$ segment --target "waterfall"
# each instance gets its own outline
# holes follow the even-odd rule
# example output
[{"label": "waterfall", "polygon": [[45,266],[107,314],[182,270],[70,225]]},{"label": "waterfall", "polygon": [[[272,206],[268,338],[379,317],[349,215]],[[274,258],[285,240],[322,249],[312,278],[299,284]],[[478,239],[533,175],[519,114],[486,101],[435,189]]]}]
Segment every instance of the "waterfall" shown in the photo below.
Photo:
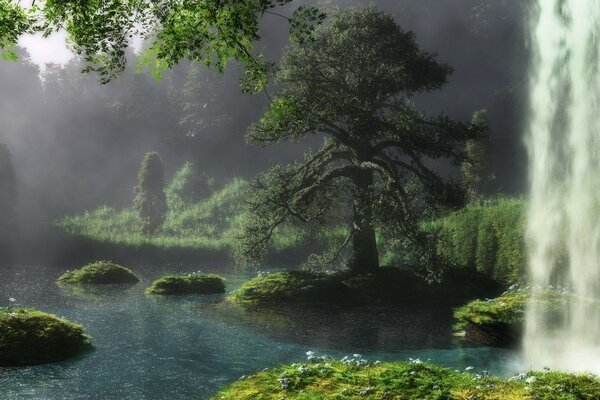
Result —
[{"label": "waterfall", "polygon": [[536,369],[547,367],[564,370],[600,372],[600,286],[600,0],[536,0],[536,6],[532,13],[531,40],[533,55],[529,88],[530,108],[529,126],[526,140],[529,156],[530,192],[526,235],[528,247],[529,279],[533,286],[543,288],[560,285],[570,287],[574,296],[559,311],[559,318],[536,300],[535,294],[529,302],[526,313],[526,323],[523,348],[527,366]]}]

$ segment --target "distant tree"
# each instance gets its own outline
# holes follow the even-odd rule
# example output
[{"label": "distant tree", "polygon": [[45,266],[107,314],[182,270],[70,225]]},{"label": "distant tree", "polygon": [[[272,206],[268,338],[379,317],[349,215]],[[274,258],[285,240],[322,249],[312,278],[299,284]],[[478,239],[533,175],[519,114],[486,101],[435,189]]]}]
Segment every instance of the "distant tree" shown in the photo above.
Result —
[{"label": "distant tree", "polygon": [[248,138],[250,142],[266,145],[286,140],[295,142],[307,136],[322,135],[326,138],[319,151],[306,155],[305,160],[285,166],[275,166],[257,180],[248,200],[251,217],[245,227],[240,248],[240,256],[250,258],[264,256],[268,243],[281,224],[291,221],[323,223],[327,217],[343,211],[342,205],[350,198],[352,214],[347,238],[336,249],[318,260],[322,264],[332,262],[339,257],[344,246],[351,246],[347,267],[355,273],[374,272],[379,266],[376,233],[377,224],[394,230],[412,242],[415,247],[423,250],[423,256],[431,254],[427,236],[418,228],[419,221],[430,205],[442,204],[456,206],[464,204],[464,194],[459,185],[449,181],[428,166],[429,160],[446,159],[459,164],[464,158],[464,141],[477,137],[479,130],[443,117],[428,117],[416,108],[411,100],[413,95],[441,88],[451,71],[449,66],[436,62],[433,56],[419,48],[412,33],[403,31],[390,15],[378,12],[373,8],[341,10],[330,21],[328,26],[317,29],[312,40],[293,45],[285,53],[276,77],[281,89],[260,121],[249,129]]},{"label": "distant tree", "polygon": [[167,202],[169,209],[175,209],[183,207],[190,204],[198,202],[207,197],[211,194],[214,183],[212,179],[208,178],[199,168],[197,162],[186,162],[174,175],[166,190]]},{"label": "distant tree", "polygon": [[0,143],[0,250],[10,245],[15,235],[17,227],[17,215],[16,211],[17,203],[17,193],[15,173],[12,163],[10,153],[6,145]]},{"label": "distant tree", "polygon": [[137,211],[141,222],[142,231],[147,234],[153,234],[161,227],[165,219],[167,208],[164,183],[164,173],[162,161],[157,153],[150,152],[145,155],[138,174],[138,182],[134,189],[136,195],[134,201],[134,207]]},{"label": "distant tree", "polygon": [[492,160],[493,158],[491,149],[489,124],[486,110],[481,110],[474,113],[471,121],[472,125],[478,128],[482,133],[479,138],[468,140],[466,144],[466,152],[467,158],[462,164],[462,168],[463,180],[467,195],[468,200],[472,202],[482,198],[493,194],[497,191],[496,180],[492,167]]}]

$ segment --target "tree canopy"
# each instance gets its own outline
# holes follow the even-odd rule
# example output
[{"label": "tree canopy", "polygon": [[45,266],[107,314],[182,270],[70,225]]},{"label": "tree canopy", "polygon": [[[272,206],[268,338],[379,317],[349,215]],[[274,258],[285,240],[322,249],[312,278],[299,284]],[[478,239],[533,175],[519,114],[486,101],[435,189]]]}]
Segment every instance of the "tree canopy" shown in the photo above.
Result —
[{"label": "tree canopy", "polygon": [[[248,92],[258,92],[264,87],[271,64],[253,50],[253,43],[260,39],[259,28],[260,17],[275,8],[292,2],[292,0],[205,0],[201,1],[173,0],[168,1],[158,0],[32,0],[30,4],[16,0],[0,0],[0,50],[5,57],[15,58],[16,54],[9,49],[16,44],[19,37],[26,33],[42,33],[46,36],[62,28],[68,33],[74,50],[87,61],[86,71],[98,71],[101,82],[107,82],[125,69],[127,48],[136,36],[152,42],[144,58],[158,68],[170,68],[182,60],[199,61],[222,70],[229,60],[234,59],[242,62],[246,67],[241,86]],[[290,18],[280,15],[289,21],[291,35],[294,40],[301,41],[307,40],[315,25],[320,23],[326,16],[315,8],[301,6],[296,9]]]},{"label": "tree canopy", "polygon": [[427,237],[417,226],[427,212],[440,205],[457,206],[464,203],[464,194],[459,185],[439,174],[430,165],[433,160],[448,160],[456,164],[465,159],[464,149],[465,141],[479,136],[479,128],[453,121],[444,116],[427,116],[416,107],[412,100],[415,95],[440,89],[446,82],[452,68],[435,60],[434,56],[420,49],[413,33],[402,30],[391,16],[369,8],[343,10],[335,14],[326,26],[317,28],[311,41],[293,44],[285,53],[275,77],[280,89],[262,118],[248,130],[248,141],[266,146],[281,141],[297,141],[312,135],[324,136],[324,143],[318,151],[307,154],[303,161],[284,166],[275,166],[258,179],[249,199],[251,218],[244,231],[241,254],[249,258],[262,256],[266,250],[266,244],[283,222],[298,221],[318,224],[343,212],[345,203],[349,211],[349,234],[330,254],[316,259],[321,265],[338,259],[344,246],[352,247],[348,267],[355,272],[371,272],[379,266],[375,231],[379,227],[410,241],[426,258]]}]

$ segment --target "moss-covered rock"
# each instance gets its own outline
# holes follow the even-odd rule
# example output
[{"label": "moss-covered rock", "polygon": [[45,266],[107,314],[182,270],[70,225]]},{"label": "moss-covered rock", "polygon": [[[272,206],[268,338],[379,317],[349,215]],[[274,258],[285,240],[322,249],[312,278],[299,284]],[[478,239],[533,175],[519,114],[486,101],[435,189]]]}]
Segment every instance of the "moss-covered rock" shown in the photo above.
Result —
[{"label": "moss-covered rock", "polygon": [[311,303],[352,303],[367,304],[409,302],[453,302],[491,293],[496,294],[499,288],[495,282],[476,273],[466,274],[460,271],[455,274],[448,274],[440,283],[429,283],[422,277],[407,269],[388,267],[384,267],[375,273],[362,275],[354,275],[346,273],[323,274],[301,271],[292,271],[263,274],[247,282],[229,296],[228,300],[238,304],[257,303],[306,302]]},{"label": "moss-covered rock", "polygon": [[150,287],[145,290],[150,294],[164,295],[213,294],[223,293],[225,289],[224,279],[218,275],[210,274],[206,274],[194,273],[196,274],[178,275],[168,275],[155,280]]},{"label": "moss-covered rock", "polygon": [[31,309],[0,309],[0,366],[13,366],[32,365],[63,360],[77,356],[92,348],[90,337],[86,334],[82,326],[70,322],[54,315]]},{"label": "moss-covered rock", "polygon": [[57,281],[62,284],[131,284],[139,282],[139,278],[128,268],[106,261],[99,261],[87,265],[79,269],[65,272]]},{"label": "moss-covered rock", "polygon": [[[525,319],[525,310],[527,303],[531,296],[531,290],[511,290],[496,298],[483,300],[474,300],[463,306],[455,309],[454,314],[456,321],[454,329],[465,333],[465,339],[473,343],[501,347],[516,345],[522,336]],[[559,310],[563,309],[569,299],[569,295],[555,290],[541,290],[536,293],[535,301],[541,301],[551,311],[549,315],[553,315],[552,310],[556,311],[555,318],[560,318]]]},{"label": "moss-covered rock", "polygon": [[459,372],[419,361],[386,363],[368,363],[358,357],[341,361],[320,360],[308,362],[304,364],[294,364],[264,371],[229,385],[212,398],[216,400],[264,400],[353,399],[452,400],[467,400],[471,399],[486,400],[590,400],[600,398],[600,379],[591,375],[578,375],[555,372],[531,372],[506,379],[467,372]]},{"label": "moss-covered rock", "polygon": [[320,274],[302,271],[289,271],[287,272],[267,273],[252,279],[244,284],[229,296],[227,300],[237,303],[258,303],[289,302],[314,302],[338,300],[343,301],[350,301],[354,296],[350,289],[344,284],[338,275]]}]

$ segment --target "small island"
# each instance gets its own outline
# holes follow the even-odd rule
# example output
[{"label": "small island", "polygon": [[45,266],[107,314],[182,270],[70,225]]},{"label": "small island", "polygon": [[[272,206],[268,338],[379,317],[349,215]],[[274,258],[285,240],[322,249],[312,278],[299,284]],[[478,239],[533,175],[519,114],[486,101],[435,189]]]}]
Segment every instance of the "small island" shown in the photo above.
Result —
[{"label": "small island", "polygon": [[533,372],[521,373],[510,378],[502,378],[491,376],[485,371],[475,371],[473,367],[467,367],[465,371],[451,370],[415,359],[407,362],[382,363],[378,362],[369,363],[358,354],[339,360],[334,360],[324,357],[319,359],[309,354],[309,361],[265,370],[247,378],[243,378],[221,390],[213,399],[237,400],[264,399],[354,399],[362,398],[377,399],[393,398],[411,400],[434,399],[504,399],[525,400],[533,398],[546,399],[562,398],[576,400],[592,399],[600,397],[600,380],[592,375],[579,375],[556,372]]},{"label": "small island", "polygon": [[[495,299],[475,300],[454,310],[454,316],[457,322],[454,327],[455,332],[464,332],[464,339],[474,344],[501,347],[511,347],[517,345],[522,336],[525,322],[525,313],[527,304],[533,292],[529,289],[520,289],[516,285]],[[553,319],[560,318],[559,310],[565,307],[570,298],[569,294],[564,291],[553,289],[536,290],[534,300],[542,303],[543,307],[549,311]]]},{"label": "small island", "polygon": [[82,326],[73,323],[54,315],[31,309],[0,309],[0,366],[20,366],[41,364],[50,362],[61,361],[78,356],[87,351],[92,349],[91,338],[87,335]]},{"label": "small island", "polygon": [[395,304],[408,302],[458,304],[471,298],[499,293],[498,283],[481,274],[456,270],[448,273],[441,282],[429,283],[408,268],[396,267],[382,267],[372,273],[356,274],[351,272],[319,273],[304,271],[291,271],[264,273],[244,283],[241,287],[230,294],[227,300],[233,303],[245,305],[277,303],[347,304]]},{"label": "small island", "polygon": [[225,293],[225,288],[224,279],[220,276],[213,274],[194,273],[183,275],[166,275],[154,281],[150,287],[146,289],[146,293],[157,295],[190,295],[194,294],[199,295]]},{"label": "small island", "polygon": [[58,283],[63,284],[84,284],[88,285],[105,284],[133,284],[139,282],[139,279],[132,270],[114,263],[106,261],[98,261],[87,265],[79,269],[72,271],[67,271],[58,279]]}]

